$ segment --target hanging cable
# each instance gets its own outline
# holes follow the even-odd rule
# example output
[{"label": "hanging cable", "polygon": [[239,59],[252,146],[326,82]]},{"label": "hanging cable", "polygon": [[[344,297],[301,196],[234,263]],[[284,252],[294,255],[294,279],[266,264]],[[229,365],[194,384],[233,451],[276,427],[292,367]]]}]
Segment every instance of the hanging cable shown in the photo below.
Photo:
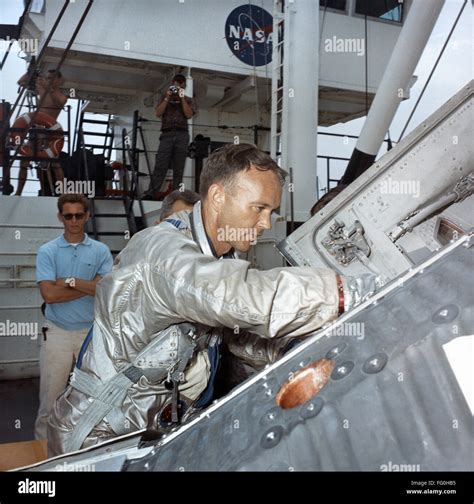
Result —
[{"label": "hanging cable", "polygon": [[409,124],[426,89],[433,75],[444,52],[451,37],[458,22],[467,3],[467,0],[465,0],[448,35],[448,36],[442,48],[426,82],[416,102],[400,135],[398,139],[398,143],[401,140]]}]

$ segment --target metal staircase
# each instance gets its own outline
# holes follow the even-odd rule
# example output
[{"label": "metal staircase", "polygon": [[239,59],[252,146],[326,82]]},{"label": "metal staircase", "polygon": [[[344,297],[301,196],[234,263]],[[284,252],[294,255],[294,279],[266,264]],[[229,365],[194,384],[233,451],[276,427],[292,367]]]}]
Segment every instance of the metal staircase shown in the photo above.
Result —
[{"label": "metal staircase", "polygon": [[[82,131],[85,138],[85,148],[91,149],[95,154],[100,153],[104,156],[106,162],[110,162],[112,154],[114,141],[114,116],[111,114],[98,114],[85,111],[88,102],[81,101],[79,105],[78,124],[75,131]],[[84,126],[89,127],[92,125],[101,130],[87,131]],[[106,119],[102,119],[105,115]],[[101,143],[98,139],[102,139]]]},{"label": "metal staircase", "polygon": [[[130,145],[126,142],[127,132],[123,130],[122,135],[123,139],[122,158],[123,162],[119,164],[118,172],[119,178],[117,182],[120,188],[106,192],[105,196],[96,196],[90,200],[90,206],[91,218],[89,222],[87,231],[92,234],[94,238],[106,244],[115,257],[126,245],[129,239],[137,232],[146,227],[143,205],[139,195],[138,173],[135,162],[136,158],[132,153]],[[77,143],[80,150],[82,149],[86,180],[90,180],[86,149],[100,148],[109,162],[113,146],[114,135],[113,130],[113,121],[110,115],[107,121],[103,121],[85,118],[82,110],[77,137]],[[90,144],[86,143],[86,135],[91,133],[82,131],[82,124],[102,124],[106,126],[105,132],[96,134],[104,137],[104,145]]]}]

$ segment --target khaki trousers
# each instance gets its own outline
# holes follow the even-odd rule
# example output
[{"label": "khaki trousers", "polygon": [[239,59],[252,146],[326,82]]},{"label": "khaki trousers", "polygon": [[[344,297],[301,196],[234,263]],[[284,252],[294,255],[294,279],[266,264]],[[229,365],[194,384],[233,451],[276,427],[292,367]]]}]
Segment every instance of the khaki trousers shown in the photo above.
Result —
[{"label": "khaki trousers", "polygon": [[47,321],[48,329],[46,333],[46,340],[41,341],[40,358],[40,404],[37,418],[35,424],[35,439],[46,439],[47,421],[55,401],[61,394],[65,388],[83,342],[88,332],[88,329],[69,331],[63,329],[55,325],[51,321]]}]

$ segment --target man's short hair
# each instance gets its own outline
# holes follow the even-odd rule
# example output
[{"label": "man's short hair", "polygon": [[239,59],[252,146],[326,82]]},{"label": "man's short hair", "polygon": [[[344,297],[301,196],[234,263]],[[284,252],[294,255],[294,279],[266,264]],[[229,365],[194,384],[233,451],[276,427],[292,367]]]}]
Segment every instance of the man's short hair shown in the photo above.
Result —
[{"label": "man's short hair", "polygon": [[210,186],[215,183],[220,183],[226,188],[231,189],[235,178],[238,173],[250,170],[252,165],[257,169],[263,171],[272,171],[278,178],[282,187],[284,184],[287,173],[277,165],[277,164],[269,155],[252,144],[229,144],[213,152],[209,157],[200,177],[200,192],[202,199],[206,198]]},{"label": "man's short hair", "polygon": [[172,82],[177,82],[181,85],[186,84],[186,77],[183,75],[181,74],[177,74],[173,77]]},{"label": "man's short hair", "polygon": [[196,202],[200,200],[200,196],[196,192],[189,190],[174,190],[164,198],[160,214],[160,221],[164,220],[172,214],[172,207],[176,201],[182,201],[188,205],[193,206]]},{"label": "man's short hair", "polygon": [[84,212],[88,212],[89,210],[88,206],[88,202],[86,198],[83,194],[75,193],[68,193],[61,195],[58,199],[57,204],[59,212],[62,213],[64,204],[69,203],[77,203],[82,204]]},{"label": "man's short hair", "polygon": [[331,189],[322,196],[315,204],[310,211],[311,217],[317,213],[347,187],[348,185],[340,184],[335,187]]}]

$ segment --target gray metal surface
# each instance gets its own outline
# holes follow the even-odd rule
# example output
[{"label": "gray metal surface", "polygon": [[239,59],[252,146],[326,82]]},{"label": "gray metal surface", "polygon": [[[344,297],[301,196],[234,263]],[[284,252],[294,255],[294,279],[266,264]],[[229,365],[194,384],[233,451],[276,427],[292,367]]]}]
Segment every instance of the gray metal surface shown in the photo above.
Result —
[{"label": "gray metal surface", "polygon": [[[371,271],[381,275],[387,279],[393,279],[420,261],[419,249],[430,248],[430,243],[437,238],[433,233],[429,235],[417,233],[418,228],[429,222],[434,228],[437,218],[436,213],[397,240],[391,238],[390,233],[404,219],[420,209],[441,199],[454,188],[458,181],[472,172],[474,167],[472,110],[473,106],[473,81],[471,81],[386,154],[312,218],[284,240],[278,247],[293,265],[307,265],[332,268],[345,275],[357,275]],[[370,250],[368,258],[362,256],[367,247],[361,248],[361,257],[343,265],[323,244],[336,220],[345,225],[345,230],[351,230],[357,221],[363,226],[363,238]],[[466,211],[458,222],[467,233],[474,225],[474,214]],[[452,203],[448,210],[460,203]]]},{"label": "gray metal surface", "polygon": [[[187,471],[280,470],[368,470],[379,471],[386,467],[410,467],[414,470],[473,470],[472,414],[442,346],[457,337],[472,334],[474,325],[472,297],[473,246],[467,247],[468,241],[465,237],[415,271],[385,288],[370,305],[354,311],[320,334],[213,406],[198,418],[166,438],[148,456],[125,463],[125,470]],[[302,366],[326,356],[332,357],[337,364],[330,380],[317,397],[294,409],[283,410],[276,405],[275,396],[281,386]],[[344,336],[334,329],[342,324],[345,332],[354,327],[364,328],[357,336]]]},{"label": "gray metal surface", "polygon": [[[443,347],[446,343],[474,332],[474,316],[472,302],[473,243],[471,238],[463,237],[376,293],[374,297],[306,340],[278,362],[251,378],[189,422],[155,443],[141,446],[139,433],[121,437],[98,446],[54,459],[29,468],[36,471],[64,470],[81,471],[125,470],[129,471],[276,470],[407,470],[418,471],[441,470],[474,470],[472,413]],[[332,377],[317,397],[294,409],[282,410],[274,401],[280,387],[305,365],[323,357],[334,359],[336,364]]]},{"label": "gray metal surface", "polygon": [[[43,301],[35,282],[35,268],[37,251],[41,245],[59,236],[63,231],[63,227],[57,218],[57,198],[40,197],[34,198],[9,196],[11,197],[0,197],[0,323],[5,324],[0,333],[0,380],[35,377],[39,375],[38,357],[43,318],[39,309]],[[7,329],[11,323],[18,327],[22,324],[28,324],[29,330],[19,335]]]},{"label": "gray metal surface", "polygon": [[120,471],[126,461],[138,457],[142,457],[151,451],[152,447],[139,449],[138,446],[142,435],[136,434],[125,436],[89,449],[85,449],[66,456],[61,456],[49,459],[47,461],[39,463],[27,467],[15,469],[19,471],[24,470],[36,472],[53,471],[89,472],[104,471]]},{"label": "gray metal surface", "polygon": [[[474,325],[472,303],[473,247],[468,248],[464,238],[386,287],[370,301],[317,334],[275,365],[242,385],[230,395],[206,410],[201,416],[170,435],[154,447],[139,448],[139,435],[128,436],[76,454],[58,458],[32,468],[37,471],[52,470],[92,471],[109,470],[375,470],[386,468],[409,470],[473,470],[472,414],[444,352],[443,345],[456,338],[472,333]],[[329,354],[336,362],[336,373],[318,397],[293,410],[282,410],[275,405],[276,392],[292,373],[308,363]],[[349,333],[352,327],[363,328],[362,333],[345,336],[340,334],[341,327]],[[383,368],[374,374],[374,355]],[[341,367],[351,371],[341,379]]]}]

